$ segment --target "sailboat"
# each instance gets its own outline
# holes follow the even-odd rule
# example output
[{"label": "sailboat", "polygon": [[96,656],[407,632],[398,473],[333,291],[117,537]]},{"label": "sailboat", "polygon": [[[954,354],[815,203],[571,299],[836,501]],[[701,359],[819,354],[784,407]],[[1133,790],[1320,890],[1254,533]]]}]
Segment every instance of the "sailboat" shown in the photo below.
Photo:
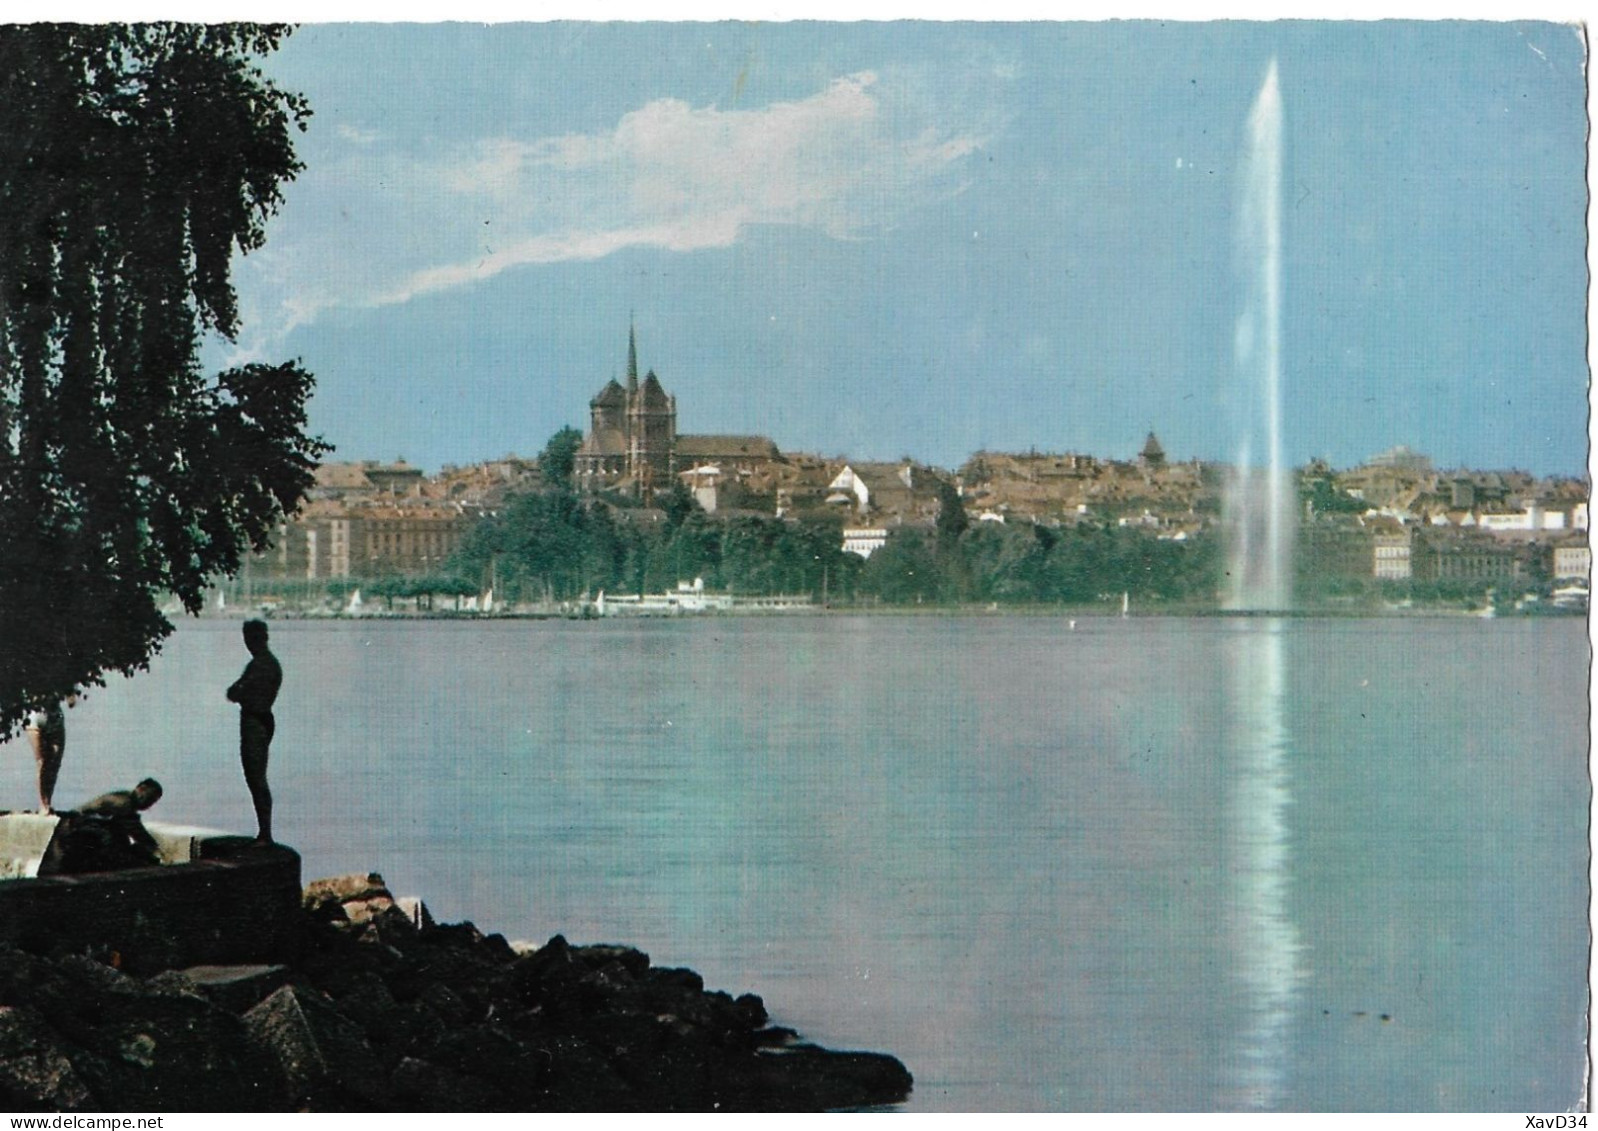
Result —
[{"label": "sailboat", "polygon": [[1129,614],[1129,592],[1124,590],[1121,612],[1121,617],[1126,618]]}]

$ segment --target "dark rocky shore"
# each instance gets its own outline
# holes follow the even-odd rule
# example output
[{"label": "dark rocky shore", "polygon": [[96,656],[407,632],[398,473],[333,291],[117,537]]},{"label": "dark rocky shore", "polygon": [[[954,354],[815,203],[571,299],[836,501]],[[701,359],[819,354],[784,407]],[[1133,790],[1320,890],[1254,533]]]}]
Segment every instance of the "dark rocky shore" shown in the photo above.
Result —
[{"label": "dark rocky shore", "polygon": [[809,1111],[894,1104],[909,1096],[912,1079],[900,1061],[882,1054],[827,1051],[804,1042],[790,1030],[771,1026],[760,998],[707,991],[693,970],[652,966],[646,954],[623,946],[574,946],[558,935],[536,949],[520,948],[469,923],[434,925],[419,902],[395,901],[376,874],[315,881],[305,892],[298,959],[279,965],[198,966],[140,977],[119,972],[115,955],[40,954],[0,944],[0,1109],[72,1111]]}]

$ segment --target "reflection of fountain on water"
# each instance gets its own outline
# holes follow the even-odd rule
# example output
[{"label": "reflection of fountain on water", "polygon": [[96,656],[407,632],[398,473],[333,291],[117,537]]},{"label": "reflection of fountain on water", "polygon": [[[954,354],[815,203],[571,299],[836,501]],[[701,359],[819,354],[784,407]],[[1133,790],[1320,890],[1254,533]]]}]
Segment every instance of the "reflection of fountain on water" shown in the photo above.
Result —
[{"label": "reflection of fountain on water", "polygon": [[1227,818],[1231,889],[1229,896],[1229,932],[1234,942],[1236,976],[1244,991],[1246,1020],[1227,1085],[1228,1106],[1268,1109],[1278,1107],[1285,1083],[1291,1016],[1302,971],[1298,960],[1303,948],[1287,907],[1291,859],[1285,810],[1292,801],[1287,761],[1290,749],[1284,709],[1283,622],[1274,618],[1244,626],[1232,641],[1229,696],[1230,714],[1226,738],[1232,769],[1232,791]]},{"label": "reflection of fountain on water", "polygon": [[[1284,467],[1281,438],[1281,241],[1282,107],[1274,59],[1249,117],[1243,168],[1243,192],[1238,229],[1238,258],[1246,283],[1246,300],[1237,324],[1234,352],[1243,404],[1242,443],[1223,504],[1229,539],[1227,608],[1239,610],[1284,610],[1291,602],[1291,544],[1295,514],[1290,471]],[[1254,464],[1263,455],[1264,467]]]}]

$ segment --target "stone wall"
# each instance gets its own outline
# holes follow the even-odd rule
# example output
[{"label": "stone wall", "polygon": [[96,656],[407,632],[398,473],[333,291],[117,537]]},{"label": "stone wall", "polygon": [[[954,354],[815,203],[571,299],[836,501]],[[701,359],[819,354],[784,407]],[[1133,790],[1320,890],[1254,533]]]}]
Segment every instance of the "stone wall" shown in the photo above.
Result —
[{"label": "stone wall", "polygon": [[270,963],[293,960],[299,943],[300,859],[294,851],[284,846],[254,847],[246,838],[221,836],[198,841],[199,858],[187,863],[94,874],[0,880],[0,941],[42,955],[80,954],[92,956],[133,974],[204,964]]}]

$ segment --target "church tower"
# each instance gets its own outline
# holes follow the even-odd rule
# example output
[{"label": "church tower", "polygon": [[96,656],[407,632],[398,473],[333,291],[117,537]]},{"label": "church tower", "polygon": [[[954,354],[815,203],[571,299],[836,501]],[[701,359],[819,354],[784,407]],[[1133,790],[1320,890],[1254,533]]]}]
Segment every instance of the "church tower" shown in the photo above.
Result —
[{"label": "church tower", "polygon": [[666,393],[652,369],[640,383],[638,371],[635,327],[630,323],[629,332],[625,430],[628,450],[627,471],[642,498],[649,499],[655,491],[669,487],[676,437],[675,400]]},{"label": "church tower", "polygon": [[[627,367],[627,392],[630,399],[637,395],[639,385],[638,378],[635,326],[630,319]],[[629,399],[629,409],[632,404]]]},{"label": "church tower", "polygon": [[591,416],[590,429],[575,457],[575,468],[580,483],[590,490],[630,479],[633,491],[645,501],[671,484],[677,438],[675,398],[666,393],[652,369],[639,380],[635,326],[629,321],[626,386],[613,379],[590,401]]}]

